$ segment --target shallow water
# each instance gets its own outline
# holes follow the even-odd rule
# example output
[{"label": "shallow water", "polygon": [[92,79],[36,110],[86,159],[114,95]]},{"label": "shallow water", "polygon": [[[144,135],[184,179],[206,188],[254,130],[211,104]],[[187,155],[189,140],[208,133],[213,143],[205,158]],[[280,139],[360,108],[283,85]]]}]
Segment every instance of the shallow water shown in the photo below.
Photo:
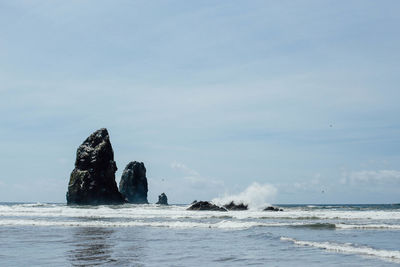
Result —
[{"label": "shallow water", "polygon": [[257,210],[221,212],[211,211],[186,211],[187,205],[173,205],[166,207],[154,205],[86,206],[67,206],[63,204],[44,204],[0,203],[0,266],[30,266],[35,265],[48,266],[93,265],[116,266],[242,266],[246,265],[287,266],[299,265],[318,266],[324,265],[361,266],[400,266],[400,205],[317,205],[313,206],[301,205],[282,205],[284,212],[266,212]]}]

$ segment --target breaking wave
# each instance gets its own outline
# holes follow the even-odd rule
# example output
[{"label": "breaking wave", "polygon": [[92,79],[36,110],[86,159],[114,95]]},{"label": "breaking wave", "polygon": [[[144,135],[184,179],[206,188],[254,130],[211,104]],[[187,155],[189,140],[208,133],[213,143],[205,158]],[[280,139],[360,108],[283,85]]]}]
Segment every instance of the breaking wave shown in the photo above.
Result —
[{"label": "breaking wave", "polygon": [[[90,218],[86,218],[86,220],[56,220],[34,219],[6,219],[0,220],[0,225],[3,226],[43,226],[66,227],[138,227],[142,226],[153,227],[180,228],[208,228],[241,230],[242,229],[248,229],[254,227],[280,227],[303,228],[318,230],[363,229],[379,229],[400,230],[400,225],[390,225],[386,224],[374,225],[350,225],[344,224],[322,223],[292,222],[259,222],[251,221],[231,220],[228,218],[218,221],[211,221],[207,222],[171,219],[162,221],[142,220],[113,220]],[[222,219],[220,218],[212,218],[215,219]]]},{"label": "breaking wave", "polygon": [[313,247],[330,251],[338,253],[351,254],[355,254],[376,257],[387,260],[395,261],[400,263],[400,251],[391,250],[375,249],[370,247],[364,246],[357,246],[353,244],[349,243],[340,243],[326,242],[304,241],[297,240],[289,237],[281,237],[280,239],[283,241],[288,241],[300,246]]},{"label": "breaking wave", "polygon": [[338,223],[340,224],[336,224],[336,228],[339,229],[364,229],[369,230],[367,229],[376,230],[382,229],[391,230],[400,230],[400,225],[384,224],[344,224]]},{"label": "breaking wave", "polygon": [[[187,205],[160,207],[156,205],[139,205],[103,206],[94,207],[86,206],[69,206],[57,204],[39,204],[0,205],[0,217],[25,217],[78,218],[100,218],[151,219],[158,218],[181,219],[189,218],[198,219],[216,218],[225,219],[252,220],[252,219],[263,220],[280,220],[309,221],[311,220],[315,222],[330,220],[327,222],[342,223],[337,225],[340,228],[352,228],[348,225],[354,225],[353,228],[362,228],[363,226],[354,224],[360,221],[367,222],[377,228],[391,228],[396,229],[400,220],[400,212],[396,211],[349,211],[327,210],[304,210],[297,208],[292,208],[284,207],[284,212],[267,212],[255,210],[241,211],[230,211],[222,213],[214,211],[186,211]],[[383,221],[394,222],[393,227],[389,224],[382,224]]]},{"label": "breaking wave", "polygon": [[229,203],[233,201],[236,204],[240,204],[242,203],[249,206],[250,209],[257,209],[264,208],[270,205],[269,202],[273,200],[277,192],[277,190],[273,185],[265,184],[262,185],[258,183],[253,183],[242,192],[238,194],[229,195],[227,194],[222,197],[213,199],[212,202],[217,205],[224,205]]},{"label": "breaking wave", "polygon": [[99,220],[87,221],[58,221],[38,220],[34,220],[30,219],[26,220],[10,219],[12,220],[1,220],[0,225],[33,226],[44,226],[67,227],[133,227],[144,226],[155,227],[178,228],[206,228],[229,229],[247,229],[252,227],[263,226],[280,226],[280,224],[272,224],[252,222],[240,222],[234,221],[224,220],[214,223],[191,222],[189,221],[165,221],[161,222],[141,221],[115,221],[117,222]]}]

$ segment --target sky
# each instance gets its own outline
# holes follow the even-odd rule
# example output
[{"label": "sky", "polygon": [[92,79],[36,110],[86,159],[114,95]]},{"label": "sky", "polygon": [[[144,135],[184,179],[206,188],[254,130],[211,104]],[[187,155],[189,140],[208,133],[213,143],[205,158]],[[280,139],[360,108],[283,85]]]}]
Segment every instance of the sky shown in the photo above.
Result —
[{"label": "sky", "polygon": [[170,203],[186,203],[243,194],[263,194],[268,203],[400,203],[400,197],[400,28],[400,1],[330,1],[326,0],[280,1],[104,1],[100,0],[72,1],[0,1],[0,202],[64,202],[70,173],[73,169],[77,147],[94,131],[105,126],[108,130],[118,168],[116,179],[118,184],[124,167],[131,161],[145,162],[149,186],[149,201],[154,203],[162,192],[166,193]]}]

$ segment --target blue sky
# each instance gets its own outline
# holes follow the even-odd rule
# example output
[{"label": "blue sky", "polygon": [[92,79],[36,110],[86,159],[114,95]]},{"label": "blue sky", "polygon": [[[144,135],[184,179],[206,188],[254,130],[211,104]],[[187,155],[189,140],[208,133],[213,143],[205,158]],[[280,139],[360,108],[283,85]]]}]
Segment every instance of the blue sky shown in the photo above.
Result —
[{"label": "blue sky", "polygon": [[187,203],[195,199],[210,199],[228,194],[238,194],[254,183],[274,189],[268,201],[278,203],[398,203],[400,192],[400,52],[400,2],[394,1],[0,1],[0,179],[0,201],[41,201],[64,202],[69,176],[73,168],[76,149],[90,133],[101,127],[108,127],[118,168],[117,183],[126,164],[131,160],[143,161],[147,168],[150,202],[155,202],[159,193],[166,192],[171,203]]}]

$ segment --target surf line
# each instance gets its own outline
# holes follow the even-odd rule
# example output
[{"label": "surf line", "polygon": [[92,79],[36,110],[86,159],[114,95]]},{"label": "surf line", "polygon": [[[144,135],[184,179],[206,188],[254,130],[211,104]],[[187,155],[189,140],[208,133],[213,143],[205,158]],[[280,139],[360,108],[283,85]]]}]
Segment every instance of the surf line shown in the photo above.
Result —
[{"label": "surf line", "polygon": [[378,258],[385,260],[393,261],[400,264],[400,251],[396,251],[377,249],[365,246],[356,246],[350,243],[340,243],[326,242],[304,241],[297,240],[289,237],[281,237],[280,239],[283,241],[288,241],[300,246],[313,247],[329,251],[346,254],[355,254],[359,255],[370,256]]}]

